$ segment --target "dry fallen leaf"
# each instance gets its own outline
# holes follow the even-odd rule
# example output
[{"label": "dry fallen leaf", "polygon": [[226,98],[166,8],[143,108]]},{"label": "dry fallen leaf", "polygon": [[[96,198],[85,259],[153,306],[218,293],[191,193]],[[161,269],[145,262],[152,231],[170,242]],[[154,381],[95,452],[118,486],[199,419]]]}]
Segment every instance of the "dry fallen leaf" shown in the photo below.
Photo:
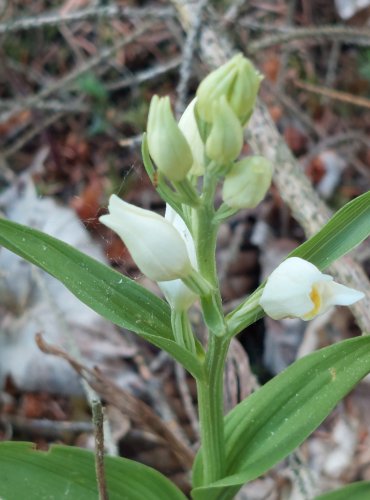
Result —
[{"label": "dry fallen leaf", "polygon": [[[120,384],[120,375],[124,376],[124,360],[113,366],[111,360],[133,356],[137,348],[119,334],[113,325],[103,319],[82,303],[59,282],[47,274],[2,247],[0,253],[0,311],[2,312],[0,322],[0,385],[3,385],[6,376],[10,376],[17,387],[24,390],[43,390],[66,394],[77,393],[81,391],[80,383],[76,375],[64,361],[48,357],[39,351],[34,342],[34,335],[38,332],[44,332],[48,340],[69,347],[72,342],[76,344],[90,364],[98,364],[104,370],[104,365],[111,370],[116,369],[116,381]],[[0,198],[0,210],[10,219],[45,232],[66,242],[102,262],[106,260],[102,250],[93,240],[72,209],[59,206],[52,198],[39,198],[30,177],[26,175],[21,177],[18,183],[3,193]]]}]

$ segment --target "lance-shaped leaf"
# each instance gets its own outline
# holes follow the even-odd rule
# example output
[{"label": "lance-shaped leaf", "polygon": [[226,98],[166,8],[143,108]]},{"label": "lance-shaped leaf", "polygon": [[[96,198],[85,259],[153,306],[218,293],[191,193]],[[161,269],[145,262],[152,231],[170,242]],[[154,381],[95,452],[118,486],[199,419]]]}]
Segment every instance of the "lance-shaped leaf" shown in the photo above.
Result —
[{"label": "lance-shaped leaf", "polygon": [[231,499],[241,485],[258,477],[288,455],[312,433],[329,414],[334,407],[370,370],[370,336],[365,336],[344,341],[318,351],[298,360],[234,408],[225,418],[226,464],[226,474],[224,478],[210,485],[202,487],[202,461],[199,452],[196,459],[193,472],[193,481],[196,488],[192,493],[195,500]]},{"label": "lance-shaped leaf", "polygon": [[348,485],[344,487],[315,497],[315,500],[365,500],[370,498],[370,481],[360,481]]},{"label": "lance-shaped leaf", "polygon": [[[321,270],[323,270],[336,260],[349,252],[370,235],[370,191],[360,196],[348,203],[343,207],[323,226],[321,230],[289,254],[288,257],[299,257],[311,262]],[[252,322],[256,321],[264,316],[264,310],[257,304],[252,308],[247,306],[256,298],[258,298],[264,284],[262,284],[260,288],[251,296],[227,316],[230,331],[235,335],[242,330]]]},{"label": "lance-shaped leaf", "polygon": [[[94,457],[93,453],[83,449],[57,445],[52,446],[48,452],[37,451],[31,443],[9,442],[2,442],[0,446],[0,498],[11,499],[45,500],[55,498],[60,498],[74,500],[90,500],[98,497]],[[155,470],[142,464],[127,459],[114,457],[105,457],[105,474],[109,499],[114,500],[126,499],[131,500],[185,500],[186,498],[178,488],[165,477]]]},{"label": "lance-shaped leaf", "polygon": [[0,245],[15,253],[46,271],[64,284],[76,297],[102,316],[119,326],[133,331],[162,349],[168,352],[184,366],[192,375],[199,374],[200,369],[198,359],[176,343],[172,334],[170,311],[169,306],[162,300],[138,284],[114,270],[77,250],[65,243],[41,232],[5,219],[0,219]]}]

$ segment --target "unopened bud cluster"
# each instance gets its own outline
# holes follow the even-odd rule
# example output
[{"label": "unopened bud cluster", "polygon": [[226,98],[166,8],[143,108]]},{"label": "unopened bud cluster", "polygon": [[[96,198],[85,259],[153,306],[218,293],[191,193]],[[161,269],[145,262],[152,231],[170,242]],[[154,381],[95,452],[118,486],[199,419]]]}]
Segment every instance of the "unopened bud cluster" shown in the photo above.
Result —
[{"label": "unopened bud cluster", "polygon": [[271,183],[272,167],[268,160],[261,157],[254,157],[238,161],[243,145],[243,130],[253,111],[262,77],[249,60],[238,54],[225,64],[211,73],[200,83],[195,98],[189,105],[177,125],[171,110],[169,98],[154,96],[150,106],[146,138],[149,154],[159,172],[170,182],[183,183],[189,179],[201,176],[208,170],[218,176],[225,177],[223,189],[223,200],[231,209],[253,208],[263,199]]},{"label": "unopened bud cluster", "polygon": [[203,291],[207,289],[207,284],[201,281],[197,273],[196,247],[191,234],[191,219],[185,224],[183,217],[190,211],[177,213],[169,206],[187,206],[195,210],[203,197],[197,179],[201,176],[212,176],[219,182],[223,182],[222,195],[226,211],[255,206],[263,199],[271,183],[272,167],[267,159],[256,156],[239,160],[243,145],[243,130],[252,113],[262,77],[249,60],[238,54],[225,64],[211,73],[200,83],[195,97],[177,123],[172,111],[169,97],[153,96],[149,110],[146,136],[143,143],[144,163],[151,177],[157,170],[156,185],[168,205],[165,218],[124,202],[115,196],[110,197],[109,214],[101,217],[101,221],[116,232],[123,240],[139,268],[146,276],[158,282],[172,309],[186,310]]}]

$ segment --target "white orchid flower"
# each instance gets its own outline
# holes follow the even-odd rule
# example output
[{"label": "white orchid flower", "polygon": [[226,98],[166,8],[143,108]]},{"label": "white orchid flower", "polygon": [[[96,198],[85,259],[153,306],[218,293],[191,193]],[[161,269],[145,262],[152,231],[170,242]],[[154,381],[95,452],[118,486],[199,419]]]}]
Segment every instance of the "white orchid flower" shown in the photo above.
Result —
[{"label": "white orchid flower", "polygon": [[274,270],[267,280],[259,303],[269,317],[279,319],[290,317],[309,320],[325,312],[335,305],[350,305],[363,298],[364,293],[334,282],[331,276],[321,273],[318,268],[306,260],[296,257],[292,257],[287,259]]},{"label": "white orchid flower", "polygon": [[101,216],[99,221],[117,233],[126,245],[141,272],[154,281],[168,281],[187,277],[192,270],[192,268],[184,238],[170,221],[153,212],[135,206],[125,202],[113,194],[109,201],[109,214]]},{"label": "white orchid flower", "polygon": [[[172,308],[179,311],[186,310],[192,305],[197,298],[197,295],[186,286],[180,279],[169,281],[159,281],[158,284]],[[173,210],[171,206],[167,204],[166,206],[165,219],[171,223],[174,228],[178,231],[185,244],[190,261],[193,268],[198,269],[194,242],[191,234],[185,223],[178,213]]]}]

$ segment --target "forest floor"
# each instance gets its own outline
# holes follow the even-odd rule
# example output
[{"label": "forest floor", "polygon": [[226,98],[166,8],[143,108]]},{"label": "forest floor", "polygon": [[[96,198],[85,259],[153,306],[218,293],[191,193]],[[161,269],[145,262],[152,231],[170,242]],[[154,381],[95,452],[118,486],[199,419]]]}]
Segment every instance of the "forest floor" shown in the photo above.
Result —
[{"label": "forest floor", "polygon": [[[159,294],[157,287],[139,273],[121,240],[98,222],[112,193],[142,207],[163,213],[164,205],[146,175],[141,160],[140,148],[151,96],[168,94],[178,115],[192,98],[200,80],[212,69],[202,53],[201,34],[209,26],[235,50],[245,53],[265,76],[259,97],[295,158],[295,166],[302,171],[331,212],[370,188],[370,7],[357,12],[355,2],[269,0],[248,2],[223,0],[196,3],[200,19],[185,34],[176,2],[133,0],[98,4],[89,0],[64,0],[56,9],[50,0],[0,1],[0,212],[13,220],[48,232],[107,263]],[[106,407],[108,426],[106,445],[109,453],[129,457],[155,467],[188,492],[188,455],[174,457],[170,451],[171,439],[181,441],[190,454],[195,453],[199,436],[194,381],[170,358],[128,332],[119,331],[86,308],[50,278],[0,250],[0,440],[32,441],[45,450],[54,442],[94,449],[89,400],[78,376],[66,361],[40,352],[33,337],[41,332],[48,341],[78,355],[81,363],[100,370],[93,383]],[[369,381],[363,381],[335,410],[316,432],[296,452],[262,478],[247,485],[238,498],[299,500],[355,480],[370,479],[370,432]],[[225,310],[229,310],[258,284],[308,233],[276,182],[263,203],[253,210],[243,210],[220,229],[217,258]],[[350,310],[342,309],[311,322],[261,320],[239,336],[230,352],[225,379],[225,412],[299,357],[317,348],[360,334]],[[354,257],[370,275],[370,247],[367,241],[355,251]],[[124,403],[118,405],[105,393],[107,384]],[[169,427],[172,437],[164,442],[159,426]],[[198,322],[199,311],[194,307],[193,320]],[[142,412],[143,404],[153,413]]]}]

